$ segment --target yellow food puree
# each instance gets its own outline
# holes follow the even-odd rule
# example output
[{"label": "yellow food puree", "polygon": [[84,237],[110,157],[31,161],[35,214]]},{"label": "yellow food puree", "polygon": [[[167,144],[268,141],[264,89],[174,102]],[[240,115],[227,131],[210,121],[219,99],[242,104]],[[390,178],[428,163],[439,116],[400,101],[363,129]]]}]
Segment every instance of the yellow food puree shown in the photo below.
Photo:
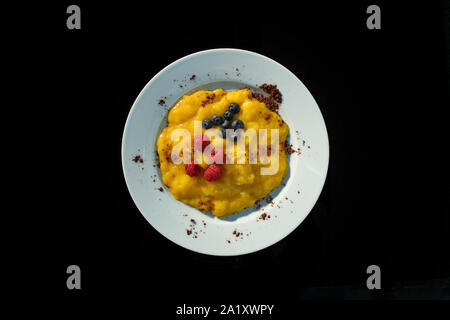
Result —
[{"label": "yellow food puree", "polygon": [[[250,89],[245,89],[229,92],[219,89],[212,91],[198,91],[190,95],[184,95],[168,113],[168,125],[162,131],[157,140],[157,147],[162,175],[163,183],[167,185],[175,199],[193,206],[201,211],[208,211],[216,216],[223,217],[254,205],[256,201],[268,195],[272,190],[280,185],[288,170],[288,162],[284,145],[290,129],[277,113],[270,111],[265,104],[252,97]],[[176,164],[172,162],[171,156],[172,148],[182,140],[173,141],[171,134],[174,129],[186,129],[190,132],[192,149],[194,136],[194,121],[200,121],[217,114],[222,116],[232,101],[240,106],[240,111],[232,118],[242,120],[245,126],[244,132],[252,127],[258,135],[260,129],[267,128],[267,141],[258,141],[258,151],[261,144],[271,145],[271,129],[279,129],[279,157],[274,158],[274,154],[268,153],[269,163],[262,164],[258,156],[257,164],[251,164],[247,161],[243,164],[237,164],[236,147],[234,152],[235,158],[234,164],[227,163],[219,164],[221,171],[221,176],[218,180],[209,182],[203,176],[203,172],[209,166],[204,161],[200,164],[202,171],[198,176],[192,177],[186,174],[184,163]],[[219,126],[213,126],[214,130],[201,128],[201,132],[211,138],[211,144],[222,147],[226,153],[225,140],[218,135]],[[272,175],[261,175],[261,168],[270,166],[273,161],[279,161],[277,172]],[[248,152],[249,138],[245,137],[247,156],[248,160]]]}]

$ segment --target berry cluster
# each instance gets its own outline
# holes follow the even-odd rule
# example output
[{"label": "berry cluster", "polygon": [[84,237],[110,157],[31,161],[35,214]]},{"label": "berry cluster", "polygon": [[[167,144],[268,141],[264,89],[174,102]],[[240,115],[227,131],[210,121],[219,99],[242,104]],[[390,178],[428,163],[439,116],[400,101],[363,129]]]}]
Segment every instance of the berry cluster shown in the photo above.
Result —
[{"label": "berry cluster", "polygon": [[[221,171],[219,166],[216,164],[212,164],[207,167],[207,168],[204,173],[203,176],[207,181],[214,181],[220,179],[221,175]],[[188,164],[185,164],[186,175],[187,174],[192,177],[197,176],[201,173],[201,168],[198,164],[192,163]]]},{"label": "berry cluster", "polygon": [[237,114],[240,110],[240,106],[236,103],[231,103],[228,108],[223,114],[223,117],[219,115],[215,115],[210,119],[203,119],[202,124],[205,129],[209,129],[214,125],[221,126],[220,135],[224,140],[227,134],[226,129],[232,129],[234,130],[231,134],[229,138],[235,141],[239,140],[240,133],[240,129],[244,129],[244,124],[241,120],[237,119],[232,121],[235,114]]},{"label": "berry cluster", "polygon": [[[203,175],[204,178],[208,181],[214,181],[220,179],[221,175],[221,171],[219,166],[216,164],[221,164],[225,162],[225,157],[222,149],[218,148],[214,148],[210,156],[213,163],[207,167]],[[192,162],[188,164],[185,164],[185,168],[186,174],[192,177],[197,176],[201,173],[201,168],[196,162]],[[199,134],[194,137],[194,144],[201,142],[202,148],[202,153],[206,147],[211,143],[209,139],[206,135]]]}]

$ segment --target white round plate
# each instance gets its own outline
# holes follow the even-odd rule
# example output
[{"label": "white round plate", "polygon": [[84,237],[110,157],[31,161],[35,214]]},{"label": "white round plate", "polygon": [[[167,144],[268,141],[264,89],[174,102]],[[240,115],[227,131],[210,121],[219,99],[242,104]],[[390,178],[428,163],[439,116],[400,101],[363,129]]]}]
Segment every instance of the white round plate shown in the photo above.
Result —
[{"label": "white round plate", "polygon": [[[278,63],[262,55],[247,51],[235,49],[215,49],[198,52],[179,59],[162,70],[148,82],[135,101],[127,118],[122,141],[122,162],[125,178],[130,194],[141,213],[154,228],[168,239],[181,246],[200,253],[223,256],[243,255],[263,249],[281,240],[294,230],[306,217],[318,199],[326,178],[329,158],[329,147],[326,127],[318,106],[309,91],[295,75]],[[254,206],[225,218],[217,218],[208,213],[204,213],[175,199],[162,183],[160,170],[156,164],[156,139],[166,123],[168,109],[184,94],[200,89],[222,88],[229,90],[247,87],[254,88],[262,83],[277,84],[283,98],[279,113],[290,128],[290,142],[296,151],[299,147],[301,152],[292,153],[289,158],[290,170],[282,185],[272,192],[273,203],[260,202],[267,215],[265,220],[260,218],[262,211]],[[143,163],[132,161],[137,154],[141,156]],[[165,101],[164,105],[159,104],[161,99]],[[186,230],[193,230],[190,235]]]}]

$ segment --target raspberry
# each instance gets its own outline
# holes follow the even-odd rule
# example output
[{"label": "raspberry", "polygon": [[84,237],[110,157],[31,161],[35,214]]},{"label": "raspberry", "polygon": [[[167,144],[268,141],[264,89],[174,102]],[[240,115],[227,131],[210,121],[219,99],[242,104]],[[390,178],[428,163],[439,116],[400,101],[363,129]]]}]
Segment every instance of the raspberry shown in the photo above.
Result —
[{"label": "raspberry", "polygon": [[196,134],[194,138],[194,149],[197,143],[202,145],[202,151],[210,144],[210,140],[208,136],[200,134]]},{"label": "raspberry", "polygon": [[213,164],[209,166],[204,173],[204,178],[208,181],[213,181],[218,180],[221,176],[221,172],[219,166],[215,165],[217,164]]},{"label": "raspberry", "polygon": [[212,162],[217,164],[221,164],[225,163],[225,156],[222,149],[218,148],[215,148],[212,152],[211,154]]},{"label": "raspberry", "polygon": [[186,174],[192,177],[196,176],[200,174],[201,169],[199,165],[194,163],[189,163],[191,164],[185,164],[185,166]]}]

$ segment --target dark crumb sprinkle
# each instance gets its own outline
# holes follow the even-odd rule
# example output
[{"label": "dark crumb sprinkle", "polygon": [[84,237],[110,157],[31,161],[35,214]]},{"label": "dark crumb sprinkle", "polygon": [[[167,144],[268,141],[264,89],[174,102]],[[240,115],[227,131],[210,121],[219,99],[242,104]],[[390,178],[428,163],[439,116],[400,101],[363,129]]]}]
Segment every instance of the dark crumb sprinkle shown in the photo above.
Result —
[{"label": "dark crumb sprinkle", "polygon": [[196,76],[194,73],[190,78],[190,80],[194,80],[196,77]]},{"label": "dark crumb sprinkle", "polygon": [[237,231],[235,230],[237,229],[235,229],[232,234],[234,234],[235,235]]},{"label": "dark crumb sprinkle", "polygon": [[258,87],[270,96],[265,96],[261,94],[257,93],[252,93],[252,97],[256,99],[261,102],[265,103],[268,108],[272,111],[274,112],[278,112],[279,107],[279,103],[280,105],[282,101],[282,96],[276,85],[273,85],[264,83]]},{"label": "dark crumb sprinkle", "polygon": [[309,146],[306,148],[310,149],[312,147]]},{"label": "dark crumb sprinkle", "polygon": [[137,163],[140,162],[138,163],[143,163],[143,160],[140,155],[135,155],[137,156],[133,157],[132,161],[133,161]]},{"label": "dark crumb sprinkle", "polygon": [[183,88],[183,85],[180,84],[179,87],[182,88]]},{"label": "dark crumb sprinkle", "polygon": [[229,242],[230,244],[230,240],[226,240],[228,244]]},{"label": "dark crumb sprinkle", "polygon": [[206,227],[206,223],[203,219],[202,222],[204,226],[205,227]]},{"label": "dark crumb sprinkle", "polygon": [[236,237],[238,237],[242,234],[239,232],[237,234],[236,232]]},{"label": "dark crumb sprinkle", "polygon": [[160,190],[158,191],[163,192],[163,188],[161,187],[157,188],[157,190]]},{"label": "dark crumb sprinkle", "polygon": [[260,216],[260,219],[265,220],[267,215],[266,213],[262,213]]},{"label": "dark crumb sprinkle", "polygon": [[160,99],[158,103],[159,105],[163,106],[165,104],[165,100],[161,99]]},{"label": "dark crumb sprinkle", "polygon": [[187,229],[187,231],[186,229],[187,235],[191,235],[192,234],[192,230]]},{"label": "dark crumb sprinkle", "polygon": [[273,197],[271,195],[267,195],[265,198],[265,201],[269,204],[273,202]]},{"label": "dark crumb sprinkle", "polygon": [[215,98],[215,93],[214,93],[210,95],[208,95],[206,96],[206,100],[202,101],[202,107],[203,107],[207,104],[212,103]]},{"label": "dark crumb sprinkle", "polygon": [[187,216],[187,214],[183,214],[183,216]]},{"label": "dark crumb sprinkle", "polygon": [[190,221],[191,222],[194,224],[196,224],[196,221],[195,220],[191,218]]},{"label": "dark crumb sprinkle", "polygon": [[297,191],[298,194],[300,194],[300,191]]},{"label": "dark crumb sprinkle", "polygon": [[265,92],[271,96],[276,102],[281,103],[282,101],[282,96],[277,87],[277,85],[273,85],[264,83],[258,87],[260,88]]},{"label": "dark crumb sprinkle", "polygon": [[286,149],[288,154],[291,154],[295,152],[295,149],[292,148],[292,144],[288,144],[290,145],[287,145]]}]

